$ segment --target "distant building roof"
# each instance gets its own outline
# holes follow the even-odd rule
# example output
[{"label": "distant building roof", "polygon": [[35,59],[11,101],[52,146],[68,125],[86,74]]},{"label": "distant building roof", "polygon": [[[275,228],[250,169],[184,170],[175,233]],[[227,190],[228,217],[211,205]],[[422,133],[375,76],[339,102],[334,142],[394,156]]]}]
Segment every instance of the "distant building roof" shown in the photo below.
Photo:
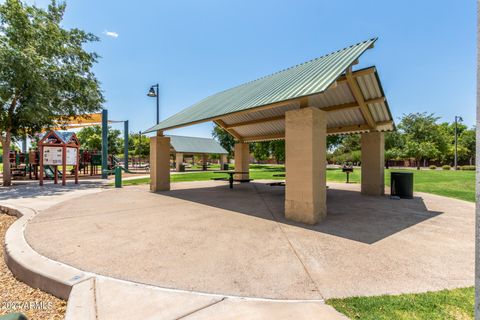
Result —
[{"label": "distant building roof", "polygon": [[229,154],[216,140],[209,138],[190,137],[186,136],[167,135],[170,139],[170,143],[172,148],[177,152],[188,153],[195,153],[218,154]]}]

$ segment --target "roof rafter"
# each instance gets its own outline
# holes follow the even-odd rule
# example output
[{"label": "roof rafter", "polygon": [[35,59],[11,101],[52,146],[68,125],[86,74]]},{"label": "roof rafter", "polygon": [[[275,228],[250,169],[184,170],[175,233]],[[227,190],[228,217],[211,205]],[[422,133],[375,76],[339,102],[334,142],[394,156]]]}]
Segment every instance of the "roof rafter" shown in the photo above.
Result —
[{"label": "roof rafter", "polygon": [[352,74],[351,65],[347,70],[345,75],[347,80],[348,85],[359,106],[364,119],[370,128],[374,130],[376,126],[375,122],[367,104],[365,102],[363,95],[359,86],[355,78]]},{"label": "roof rafter", "polygon": [[225,130],[235,138],[240,141],[242,141],[243,137],[236,132],[235,130],[227,128],[226,126],[227,126],[222,120],[218,119],[214,121],[214,122]]}]

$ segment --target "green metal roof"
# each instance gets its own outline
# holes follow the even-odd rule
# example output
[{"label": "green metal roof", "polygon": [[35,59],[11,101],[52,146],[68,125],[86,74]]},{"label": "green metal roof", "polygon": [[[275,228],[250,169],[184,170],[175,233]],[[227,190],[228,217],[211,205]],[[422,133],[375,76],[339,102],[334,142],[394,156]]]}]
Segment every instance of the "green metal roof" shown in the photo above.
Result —
[{"label": "green metal roof", "polygon": [[209,138],[190,137],[186,136],[167,135],[167,137],[170,137],[170,143],[172,147],[176,152],[189,153],[196,153],[219,154],[229,154],[216,140]]},{"label": "green metal roof", "polygon": [[150,132],[175,128],[191,124],[210,120],[217,117],[237,112],[314,94],[322,93],[351,65],[368,49],[369,49],[378,38],[374,38],[340,50],[261,78],[221,92],[208,97],[159,123],[145,132]]}]

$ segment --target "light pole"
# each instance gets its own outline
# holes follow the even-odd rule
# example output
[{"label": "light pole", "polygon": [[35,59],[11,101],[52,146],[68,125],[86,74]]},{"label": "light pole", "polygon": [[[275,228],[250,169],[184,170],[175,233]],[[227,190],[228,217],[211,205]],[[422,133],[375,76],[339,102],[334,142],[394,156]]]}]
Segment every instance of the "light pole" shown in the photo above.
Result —
[{"label": "light pole", "polygon": [[459,116],[455,116],[455,138],[454,142],[455,146],[454,157],[454,170],[457,170],[457,162],[458,158],[457,151],[458,131],[458,121],[463,121],[463,119]]},{"label": "light pole", "polygon": [[[159,122],[159,84],[156,84],[151,86],[148,93],[147,92],[147,96],[152,97],[156,97],[156,104],[157,108],[156,119],[156,124],[160,123]],[[156,87],[156,91],[155,89]]]}]

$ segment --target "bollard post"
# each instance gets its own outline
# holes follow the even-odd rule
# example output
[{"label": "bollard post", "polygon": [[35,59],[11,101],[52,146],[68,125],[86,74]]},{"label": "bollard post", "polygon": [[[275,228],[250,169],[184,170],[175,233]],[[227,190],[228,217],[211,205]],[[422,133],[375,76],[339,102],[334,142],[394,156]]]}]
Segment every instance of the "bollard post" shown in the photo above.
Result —
[{"label": "bollard post", "polygon": [[120,167],[118,166],[116,167],[115,168],[115,188],[121,188],[122,186],[122,172]]}]

